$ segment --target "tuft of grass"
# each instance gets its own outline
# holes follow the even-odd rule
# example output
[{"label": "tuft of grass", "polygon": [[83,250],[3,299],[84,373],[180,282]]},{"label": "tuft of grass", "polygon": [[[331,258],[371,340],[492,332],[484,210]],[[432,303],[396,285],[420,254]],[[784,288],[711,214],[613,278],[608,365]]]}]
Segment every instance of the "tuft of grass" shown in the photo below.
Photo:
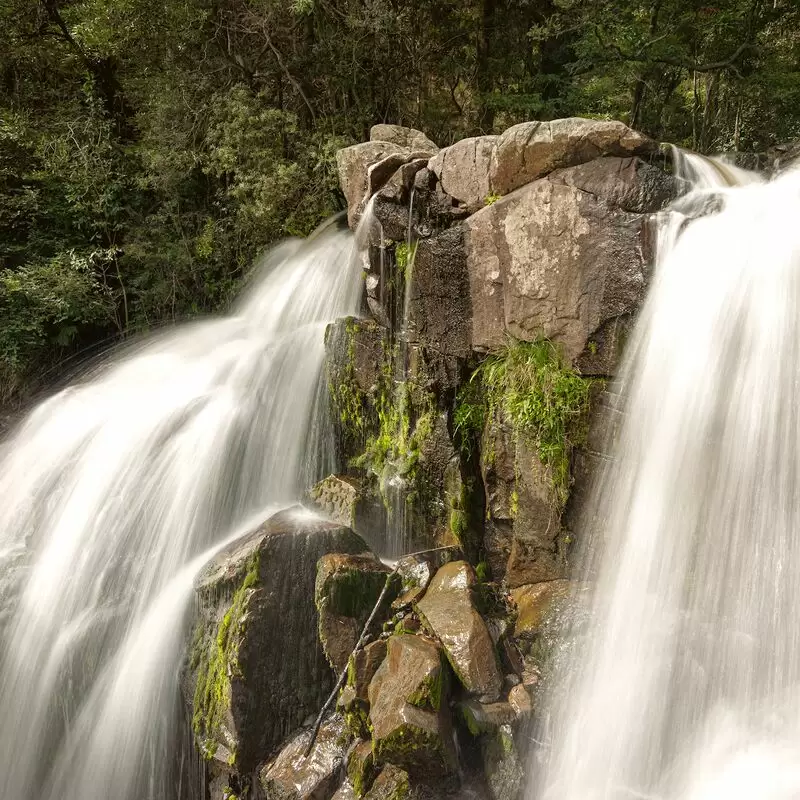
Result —
[{"label": "tuft of grass", "polygon": [[535,449],[543,464],[549,468],[559,504],[565,504],[569,489],[569,467],[571,450],[585,438],[590,397],[591,381],[584,379],[566,363],[558,347],[550,340],[543,339],[533,342],[511,341],[499,352],[488,356],[479,366],[459,393],[454,414],[454,428],[460,433],[462,442],[476,441],[484,427],[486,419],[498,412],[510,423],[516,436],[520,436]]}]

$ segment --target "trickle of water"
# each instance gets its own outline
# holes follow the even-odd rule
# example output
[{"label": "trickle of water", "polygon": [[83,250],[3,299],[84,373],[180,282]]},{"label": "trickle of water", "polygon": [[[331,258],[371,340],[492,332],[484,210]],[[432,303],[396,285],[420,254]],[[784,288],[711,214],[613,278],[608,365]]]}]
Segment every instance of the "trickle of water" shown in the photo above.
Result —
[{"label": "trickle of water", "polygon": [[695,183],[694,190],[660,218],[654,283],[640,317],[620,380],[625,414],[612,462],[596,491],[596,517],[606,521],[587,557],[587,577],[594,585],[589,630],[573,631],[578,654],[556,683],[550,708],[549,749],[529,791],[529,797],[565,800],[644,798],[703,800],[786,800],[800,796],[800,628],[796,620],[800,597],[800,171],[764,183],[752,175],[693,156],[681,158],[682,173]]},{"label": "trickle of water", "polygon": [[324,437],[314,419],[325,388],[319,377],[324,355],[324,328],[331,319],[357,313],[362,281],[351,234],[330,227],[305,242],[292,241],[275,248],[260,267],[259,277],[229,317],[191,324],[149,339],[105,364],[91,376],[40,405],[3,446],[0,456],[0,572],[18,577],[0,589],[9,610],[0,636],[0,796],[6,800],[85,800],[91,798],[170,800],[176,796],[165,755],[177,723],[175,712],[184,617],[196,572],[233,529],[262,521],[266,506],[291,504],[319,469]]}]

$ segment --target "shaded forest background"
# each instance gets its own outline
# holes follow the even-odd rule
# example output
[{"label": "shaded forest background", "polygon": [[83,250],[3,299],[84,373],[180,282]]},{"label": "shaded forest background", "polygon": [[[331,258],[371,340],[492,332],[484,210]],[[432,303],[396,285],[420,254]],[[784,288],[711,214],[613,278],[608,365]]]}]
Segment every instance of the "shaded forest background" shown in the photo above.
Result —
[{"label": "shaded forest background", "polygon": [[73,0],[0,0],[0,404],[24,397],[70,355],[167,322],[226,306],[255,257],[268,243],[287,235],[302,235],[343,205],[335,176],[334,153],[340,147],[365,139],[371,125],[385,121],[417,127],[443,146],[467,135],[500,131],[519,121],[576,115],[620,119],[658,139],[705,151],[757,151],[800,137],[800,4],[795,0],[726,0],[712,4],[688,0]]}]

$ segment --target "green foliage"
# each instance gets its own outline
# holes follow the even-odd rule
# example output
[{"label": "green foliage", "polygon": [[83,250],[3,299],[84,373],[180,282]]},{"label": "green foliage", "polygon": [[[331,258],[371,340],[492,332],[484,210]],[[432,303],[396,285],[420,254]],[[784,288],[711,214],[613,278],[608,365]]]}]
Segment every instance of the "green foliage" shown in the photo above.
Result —
[{"label": "green foliage", "polygon": [[[534,447],[543,464],[549,468],[559,502],[564,504],[568,493],[570,456],[573,446],[584,437],[590,394],[590,381],[584,379],[565,364],[557,346],[546,339],[531,343],[515,341],[496,354],[489,355],[475,372],[456,408],[456,428],[474,435],[482,429],[487,415],[494,416],[498,411],[510,423],[515,435],[522,437]],[[511,499],[512,515],[516,514],[519,499],[516,490]]]},{"label": "green foliage", "polygon": [[395,252],[395,258],[397,267],[401,275],[408,281],[416,254],[417,246],[417,242],[407,243],[409,242],[401,242],[396,245]]}]

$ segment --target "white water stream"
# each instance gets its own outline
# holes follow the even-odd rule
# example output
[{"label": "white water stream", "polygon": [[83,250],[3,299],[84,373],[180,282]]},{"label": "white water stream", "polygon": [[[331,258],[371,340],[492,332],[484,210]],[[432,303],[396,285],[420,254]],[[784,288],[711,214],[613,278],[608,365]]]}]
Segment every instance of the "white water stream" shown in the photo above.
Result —
[{"label": "white water stream", "polygon": [[330,227],[306,242],[288,242],[273,250],[259,269],[259,278],[230,316],[187,325],[150,339],[105,363],[98,371],[37,407],[0,450],[0,574],[5,576],[4,622],[0,628],[0,793],[2,800],[171,800],[177,797],[168,754],[176,733],[179,671],[185,615],[197,570],[233,533],[262,522],[268,506],[290,504],[316,474],[323,443],[313,419],[325,389],[320,379],[326,323],[357,311],[362,281],[351,234]]},{"label": "white water stream", "polygon": [[593,587],[588,630],[572,630],[578,652],[550,701],[547,762],[536,766],[529,797],[550,800],[796,800],[800,795],[800,276],[800,170],[764,183],[754,175],[697,157],[682,156],[683,172],[697,187],[660,218],[654,279],[619,381],[625,413],[612,463],[596,492],[596,514],[606,522],[587,557],[586,577]]}]

